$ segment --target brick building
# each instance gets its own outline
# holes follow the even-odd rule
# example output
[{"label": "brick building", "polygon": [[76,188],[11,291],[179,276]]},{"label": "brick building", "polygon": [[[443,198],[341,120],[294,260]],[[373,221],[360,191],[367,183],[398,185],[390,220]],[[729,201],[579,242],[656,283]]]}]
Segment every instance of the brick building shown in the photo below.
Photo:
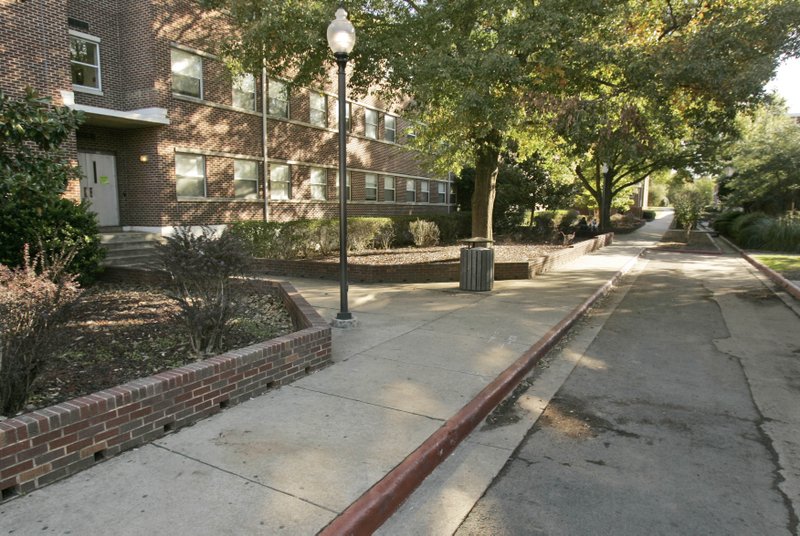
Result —
[{"label": "brick building", "polygon": [[[323,88],[299,88],[260,73],[233,77],[213,51],[213,42],[230,30],[223,16],[201,11],[193,0],[1,0],[0,53],[5,71],[0,79],[0,89],[10,94],[21,94],[28,85],[59,103],[84,112],[86,118],[70,148],[85,174],[80,184],[71,185],[66,195],[90,200],[102,226],[166,233],[176,224],[219,225],[243,219],[291,220],[301,218],[335,217],[338,213],[337,140],[338,123],[334,80]],[[408,124],[397,108],[369,95],[358,101],[348,101],[348,183],[350,215],[421,214],[454,210],[447,177],[432,177],[419,166],[418,154],[406,148]]]}]

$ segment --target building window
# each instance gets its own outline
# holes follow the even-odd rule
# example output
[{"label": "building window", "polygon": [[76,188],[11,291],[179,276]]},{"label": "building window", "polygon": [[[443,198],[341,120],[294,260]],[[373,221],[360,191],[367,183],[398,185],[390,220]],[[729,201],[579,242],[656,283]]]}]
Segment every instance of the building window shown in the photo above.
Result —
[{"label": "building window", "polygon": [[328,118],[327,101],[327,97],[324,93],[312,92],[309,93],[310,121],[314,126],[327,127]]},{"label": "building window", "polygon": [[232,100],[232,106],[252,111],[256,109],[256,86],[255,77],[251,74],[242,74],[237,76],[233,79]]},{"label": "building window", "polygon": [[289,118],[289,97],[288,86],[283,82],[275,80],[269,80],[269,102],[268,111],[270,115],[286,118]]},{"label": "building window", "polygon": [[436,185],[438,194],[436,198],[435,197],[435,202],[440,203],[445,203],[446,199],[446,183],[442,182],[438,182]]},{"label": "building window", "polygon": [[171,49],[172,86],[173,92],[179,94],[198,98],[202,98],[203,94],[203,82],[202,75],[203,69],[201,57],[191,53],[176,49]]},{"label": "building window", "polygon": [[258,167],[256,161],[242,160],[234,160],[234,190],[236,198],[253,199],[258,199]]},{"label": "building window", "polygon": [[205,157],[201,155],[180,154],[176,154],[175,157],[176,188],[178,197],[206,197],[206,180]]},{"label": "building window", "polygon": [[450,197],[449,204],[455,204],[457,203],[456,192],[455,184],[454,183],[450,183],[450,189],[449,187],[450,193]]},{"label": "building window", "polygon": [[88,38],[91,36],[79,37],[72,35],[70,37],[70,56],[72,84],[83,87],[101,90],[100,67],[99,39],[93,38]]},{"label": "building window", "polygon": [[420,191],[419,202],[425,203],[429,202],[430,197],[429,194],[429,181],[423,180],[420,183]]},{"label": "building window", "polygon": [[270,184],[270,199],[279,200],[286,200],[290,198],[290,179],[289,166],[282,164],[270,164],[270,174],[269,178]]},{"label": "building window", "polygon": [[373,174],[365,174],[365,201],[377,201],[377,175]]},{"label": "building window", "polygon": [[406,179],[406,202],[416,202],[416,196],[415,181],[412,179]]},{"label": "building window", "polygon": [[310,168],[310,179],[311,199],[316,200],[325,200],[327,197],[327,170],[323,168]]},{"label": "building window", "polygon": [[[347,200],[352,200],[351,193],[351,172],[348,171],[346,177],[346,196]],[[336,191],[337,201],[339,198],[339,174],[337,170],[336,181]]]},{"label": "building window", "polygon": [[396,142],[396,117],[388,115],[384,115],[384,140],[392,143]]},{"label": "building window", "polygon": [[378,125],[379,118],[377,111],[370,109],[365,109],[365,136],[373,139],[377,139]]},{"label": "building window", "polygon": [[[351,129],[352,124],[351,115],[351,103],[347,101],[345,105],[346,113],[345,128],[348,133]],[[338,129],[339,119],[339,113],[338,102],[335,108],[336,112],[336,123]]]},{"label": "building window", "polygon": [[389,202],[395,202],[395,177],[384,177],[384,201]]}]

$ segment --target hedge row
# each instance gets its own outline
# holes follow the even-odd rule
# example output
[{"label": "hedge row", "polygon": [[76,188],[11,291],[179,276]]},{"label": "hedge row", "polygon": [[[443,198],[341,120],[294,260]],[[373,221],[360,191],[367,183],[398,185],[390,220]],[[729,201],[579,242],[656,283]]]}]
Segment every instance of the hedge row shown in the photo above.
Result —
[{"label": "hedge row", "polygon": [[728,211],[721,214],[714,220],[713,227],[717,232],[728,237],[741,247],[747,249],[800,253],[800,221],[791,217],[779,218],[771,217],[759,212],[747,213],[736,211]]},{"label": "hedge row", "polygon": [[[241,239],[251,256],[261,258],[292,259],[328,256],[339,250],[339,219],[321,219],[316,220],[298,220],[287,222],[242,221],[228,226],[228,232]],[[441,242],[450,244],[460,238],[469,237],[471,230],[471,217],[469,213],[459,212],[450,214],[417,216],[361,217],[348,218],[348,251],[360,251],[371,248],[387,248],[414,245],[414,239],[410,229],[411,222],[419,220],[435,223],[438,228]]]}]

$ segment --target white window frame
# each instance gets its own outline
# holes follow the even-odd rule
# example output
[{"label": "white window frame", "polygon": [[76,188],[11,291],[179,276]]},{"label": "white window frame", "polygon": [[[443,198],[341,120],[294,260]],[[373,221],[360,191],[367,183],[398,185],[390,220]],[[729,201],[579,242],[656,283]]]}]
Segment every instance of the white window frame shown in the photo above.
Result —
[{"label": "white window frame", "polygon": [[290,98],[288,85],[282,81],[273,79],[269,79],[268,84],[268,114],[272,116],[288,119],[290,115]]},{"label": "white window frame", "polygon": [[364,108],[365,112],[365,137],[372,139],[377,139],[378,135],[378,129],[380,117],[379,111],[368,108]]},{"label": "white window frame", "polygon": [[[346,196],[348,201],[352,200],[352,190],[351,183],[352,175],[350,171],[346,171]],[[339,173],[337,170],[336,177],[336,182],[335,186],[336,190],[336,200],[339,200],[339,183],[340,185],[339,178]]]},{"label": "white window frame", "polygon": [[[73,30],[69,30],[70,42],[70,74],[72,79],[72,71],[71,67],[73,64],[93,68],[97,70],[97,87],[73,83],[72,81],[73,89],[90,92],[102,92],[101,51],[100,53],[101,39],[94,36]],[[95,45],[95,58],[96,64],[92,64],[74,60],[71,53],[71,44],[73,39],[77,41],[84,41]]]},{"label": "white window frame", "polygon": [[[289,164],[283,164],[271,163],[269,169],[270,197],[271,200],[287,200],[291,199],[291,170]],[[280,180],[276,179],[280,170],[281,173],[285,171],[285,180]],[[280,189],[276,188],[276,186],[281,185]]]},{"label": "white window frame", "polygon": [[[384,117],[384,141],[396,143],[397,124],[397,120],[396,116],[385,114]],[[390,129],[389,125],[390,121],[392,125]],[[389,134],[391,131],[391,135]]]},{"label": "white window frame", "polygon": [[[175,153],[175,165],[176,187],[176,193],[178,198],[190,198],[207,197],[207,174],[206,159],[204,155],[193,154],[189,153]],[[186,158],[199,159],[202,165],[202,170],[201,175],[179,175],[178,170],[178,159]],[[197,182],[198,178],[202,178],[203,187],[203,191],[202,195],[181,195],[179,185],[181,181],[190,181]]]},{"label": "white window frame", "polygon": [[[234,159],[234,194],[235,198],[246,199],[258,199],[258,187],[259,183],[258,168],[258,163],[252,160]],[[243,195],[239,194],[236,187],[237,183],[242,184],[246,182],[253,183],[248,193]],[[246,176],[246,171],[252,170],[252,176]]]},{"label": "white window frame", "polygon": [[438,182],[434,184],[436,184],[437,193],[436,200],[433,202],[444,204],[446,201],[446,183],[442,182]]},{"label": "white window frame", "polygon": [[[309,91],[309,122],[313,125],[325,128],[328,126],[328,102],[327,95],[323,93],[314,91]],[[321,97],[321,108],[319,100],[315,102],[315,98],[320,99]],[[315,118],[315,113],[316,111],[317,118]]]},{"label": "white window frame", "polygon": [[[396,181],[395,177],[391,176],[384,176],[384,202],[396,202]],[[391,191],[391,199],[387,199],[387,192]],[[391,185],[391,187],[388,186]]]},{"label": "white window frame", "polygon": [[416,203],[416,184],[414,179],[406,179],[406,194],[405,201],[411,203]]},{"label": "white window frame", "polygon": [[[257,100],[256,81],[255,76],[249,73],[244,73],[234,76],[232,83],[232,100],[231,102],[233,107],[251,111],[255,111],[257,106]],[[245,98],[250,101],[248,105],[244,106],[237,104],[237,98]],[[252,87],[252,91],[245,89],[246,85]]]},{"label": "white window frame", "polygon": [[419,203],[430,203],[430,182],[427,180],[420,180],[420,188]]},{"label": "white window frame", "polygon": [[365,184],[364,197],[365,201],[377,201],[378,197],[378,178],[377,174],[367,173],[365,176]]},{"label": "white window frame", "polygon": [[[171,54],[171,61],[172,93],[193,98],[203,99],[204,93],[203,62],[203,56],[173,47],[170,52]],[[181,74],[175,70],[175,55],[182,55],[195,59],[199,62],[199,68],[200,74],[199,78],[189,75]],[[195,78],[199,80],[199,96],[176,90],[175,79],[176,75],[188,78]]]},{"label": "white window frame", "polygon": [[323,168],[311,167],[309,172],[310,178],[310,196],[312,200],[317,200],[322,201],[327,200],[327,169]]}]

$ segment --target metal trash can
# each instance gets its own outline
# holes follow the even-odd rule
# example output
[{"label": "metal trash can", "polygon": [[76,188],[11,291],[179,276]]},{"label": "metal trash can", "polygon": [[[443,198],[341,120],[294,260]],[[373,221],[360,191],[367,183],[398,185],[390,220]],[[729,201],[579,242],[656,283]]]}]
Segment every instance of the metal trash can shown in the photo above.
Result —
[{"label": "metal trash can", "polygon": [[494,249],[486,247],[466,247],[461,249],[460,254],[460,289],[471,291],[489,291],[493,289],[494,273]]}]

